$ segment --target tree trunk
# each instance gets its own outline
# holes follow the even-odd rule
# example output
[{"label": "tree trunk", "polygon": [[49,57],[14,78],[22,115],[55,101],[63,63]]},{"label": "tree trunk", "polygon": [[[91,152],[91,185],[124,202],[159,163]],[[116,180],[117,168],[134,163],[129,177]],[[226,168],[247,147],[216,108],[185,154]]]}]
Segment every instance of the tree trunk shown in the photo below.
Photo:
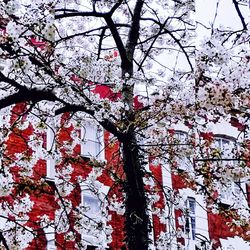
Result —
[{"label": "tree trunk", "polygon": [[142,168],[142,164],[140,163],[139,152],[135,137],[133,131],[123,142],[123,159],[124,169],[126,176],[126,181],[124,189],[125,190],[126,198],[125,202],[126,210],[125,230],[126,232],[126,242],[129,250],[141,250],[148,249],[148,243],[149,219],[147,211],[147,200],[144,187],[143,178],[144,172]]}]

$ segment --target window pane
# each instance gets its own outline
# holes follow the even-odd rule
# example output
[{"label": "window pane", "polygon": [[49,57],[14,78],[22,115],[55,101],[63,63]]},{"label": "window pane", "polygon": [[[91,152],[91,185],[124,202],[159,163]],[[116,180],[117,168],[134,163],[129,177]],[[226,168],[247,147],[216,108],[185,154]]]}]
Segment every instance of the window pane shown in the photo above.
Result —
[{"label": "window pane", "polygon": [[192,240],[195,240],[196,225],[195,218],[195,211],[196,203],[194,198],[191,197],[187,199],[186,204],[188,210],[186,222],[185,228],[186,232]]},{"label": "window pane", "polygon": [[96,124],[86,124],[81,130],[81,138],[82,142],[81,149],[81,153],[83,156],[90,157],[100,157],[100,153],[102,149],[103,140],[103,136],[101,132]]},{"label": "window pane", "polygon": [[190,214],[195,214],[195,199],[190,198],[189,201],[189,210]]},{"label": "window pane", "polygon": [[191,221],[192,235],[192,239],[195,240],[195,227],[196,229],[195,217],[191,217],[190,219]]},{"label": "window pane", "polygon": [[214,145],[219,151],[220,155],[224,158],[231,158],[232,154],[232,150],[234,146],[234,141],[226,138],[221,138],[217,137],[215,140]]},{"label": "window pane", "polygon": [[89,217],[91,218],[99,215],[100,213],[100,205],[99,201],[97,197],[93,196],[87,194],[86,196],[85,193],[83,198],[84,200],[84,204],[83,204],[86,209],[86,210],[85,214]]}]

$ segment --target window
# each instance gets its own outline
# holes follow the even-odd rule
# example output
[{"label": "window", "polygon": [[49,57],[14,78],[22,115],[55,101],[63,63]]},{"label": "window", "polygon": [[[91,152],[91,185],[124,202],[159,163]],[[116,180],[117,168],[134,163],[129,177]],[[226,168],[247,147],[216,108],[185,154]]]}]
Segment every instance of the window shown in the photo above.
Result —
[{"label": "window", "polygon": [[84,190],[82,190],[81,196],[81,203],[85,210],[84,214],[89,218],[96,218],[100,216],[101,215],[101,211],[100,202],[97,196],[95,196],[92,192]]},{"label": "window", "polygon": [[[234,159],[233,150],[235,146],[235,140],[232,138],[228,138],[224,136],[218,136],[215,138],[215,142],[214,144],[216,152],[214,153],[218,154],[218,158],[222,160],[220,161],[219,159],[219,164],[222,164],[227,167],[228,166],[233,166],[237,164],[239,164],[238,160]],[[234,182],[230,182],[224,186],[220,191],[219,189],[219,194],[221,203],[228,205],[233,205],[234,203],[235,198],[239,195],[240,195],[240,183]]]},{"label": "window", "polygon": [[82,142],[81,147],[81,155],[88,158],[93,157],[101,159],[104,159],[103,134],[103,130],[97,125],[93,123],[90,122],[85,124],[85,126],[81,128],[81,138]]},{"label": "window", "polygon": [[[107,230],[102,230],[106,228],[107,216],[105,209],[105,201],[104,197],[108,194],[110,187],[102,185],[99,181],[95,181],[96,187],[100,196],[96,196],[95,191],[89,187],[93,187],[93,183],[88,183],[90,181],[86,180],[80,183],[81,193],[81,203],[80,205],[83,216],[85,217],[84,220],[89,219],[89,221],[95,221],[94,226],[90,228],[86,224],[87,228],[82,227],[81,237],[84,242],[88,245],[89,249],[93,249],[98,248],[96,249],[107,247]],[[94,235],[92,230],[95,231]]]},{"label": "window", "polygon": [[55,160],[53,157],[53,155],[55,147],[55,138],[54,125],[54,121],[52,121],[48,123],[46,134],[46,148],[49,156],[46,163],[46,177],[50,180],[54,180],[55,178]]},{"label": "window", "polygon": [[188,234],[189,238],[190,239],[195,240],[196,225],[195,220],[195,209],[196,203],[194,198],[190,197],[189,197],[186,202],[187,214],[185,226],[185,232]]},{"label": "window", "polygon": [[[230,138],[222,137],[217,137],[216,136],[214,145],[217,151],[219,158],[222,158],[222,160],[231,159],[233,155],[232,152],[235,143],[234,139]],[[226,161],[230,164],[234,162]]]}]

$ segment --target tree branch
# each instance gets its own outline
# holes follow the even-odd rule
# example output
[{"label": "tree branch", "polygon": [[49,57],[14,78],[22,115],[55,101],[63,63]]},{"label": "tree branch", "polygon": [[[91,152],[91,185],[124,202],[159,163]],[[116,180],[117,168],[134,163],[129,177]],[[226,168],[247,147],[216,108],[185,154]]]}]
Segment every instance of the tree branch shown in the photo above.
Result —
[{"label": "tree branch", "polygon": [[12,79],[7,77],[1,72],[0,73],[0,81],[2,81],[10,84],[10,85],[18,90],[18,92],[8,96],[1,99],[0,100],[0,109],[11,105],[14,104],[22,102],[31,101],[35,103],[39,102],[43,100],[52,101],[58,101],[63,102],[53,94],[52,91],[46,90],[39,90],[35,88],[33,89],[29,89],[25,86],[20,85],[19,83]]},{"label": "tree branch", "polygon": [[[95,119],[95,111],[93,110],[87,109],[86,107],[82,106],[72,105],[68,104],[61,108],[56,110],[54,115],[58,115],[67,112],[84,112],[90,115]],[[123,140],[125,135],[117,129],[116,125],[114,123],[107,119],[103,119],[102,121],[97,121],[104,129],[111,133],[115,136],[121,141]]]},{"label": "tree branch", "polygon": [[14,80],[7,77],[1,72],[0,73],[0,81],[1,81],[5,82],[9,84],[13,87],[19,90],[25,90],[26,88],[18,83]]},{"label": "tree branch", "polygon": [[127,56],[126,50],[124,46],[123,42],[117,29],[116,25],[113,21],[110,15],[105,15],[105,20],[109,28],[115,42],[120,55],[120,56],[122,63],[121,63],[123,68],[124,67],[129,63]]},{"label": "tree branch", "polygon": [[0,233],[0,242],[2,242],[6,250],[10,250],[10,249],[7,244],[6,240],[3,235],[1,231]]},{"label": "tree branch", "polygon": [[[89,12],[83,12],[73,11],[75,12],[66,13],[66,12],[62,14],[56,14],[55,17],[56,20],[59,19],[70,17],[78,17],[76,16],[82,17],[86,17],[90,16],[95,17],[103,17],[108,14],[104,13],[100,13],[95,11]],[[64,9],[60,10],[63,11],[63,10]]]},{"label": "tree branch", "polygon": [[175,37],[170,31],[166,30],[167,33],[171,36],[181,49],[183,52],[187,60],[192,72],[194,71],[192,64],[188,55],[181,43],[180,40]]},{"label": "tree branch", "polygon": [[102,42],[105,34],[106,28],[103,28],[102,32],[101,32],[98,46],[97,59],[98,61],[100,58],[101,50],[102,46]]},{"label": "tree branch", "polygon": [[147,58],[150,52],[153,47],[154,44],[161,33],[163,29],[164,28],[167,21],[167,19],[160,27],[160,29],[158,33],[159,34],[156,34],[150,46],[146,52],[145,55],[138,68],[138,71],[141,70],[143,64]]},{"label": "tree branch", "polygon": [[240,10],[239,5],[237,1],[238,0],[233,0],[233,5],[234,3],[235,8],[240,19],[244,30],[247,30],[247,26],[245,22],[244,18]]},{"label": "tree branch", "polygon": [[129,32],[127,41],[126,46],[126,48],[128,59],[131,63],[133,58],[136,45],[139,38],[139,34],[140,24],[141,13],[144,2],[143,0],[137,0],[132,18],[132,23],[131,28]]},{"label": "tree branch", "polygon": [[110,11],[109,13],[111,17],[112,16],[114,12],[118,9],[121,4],[122,4],[123,0],[118,0],[118,2],[114,4],[114,5]]},{"label": "tree branch", "polygon": [[48,91],[44,90],[40,90],[32,89],[30,90],[26,88],[24,90],[20,90],[16,93],[8,96],[0,100],[0,109],[4,108],[17,103],[25,102],[30,101],[34,103],[37,103],[44,100],[49,101],[54,101],[59,100],[55,95]]},{"label": "tree branch", "polygon": [[[88,30],[87,30],[83,32],[74,34],[73,35],[69,35],[66,37],[64,37],[56,41],[56,43],[66,40],[79,36],[83,36],[88,34],[92,32],[102,30],[102,31],[107,29],[109,27],[107,26],[102,26],[94,29]],[[115,23],[116,27],[125,27],[130,28],[130,25],[128,24],[116,23],[116,25]]]}]

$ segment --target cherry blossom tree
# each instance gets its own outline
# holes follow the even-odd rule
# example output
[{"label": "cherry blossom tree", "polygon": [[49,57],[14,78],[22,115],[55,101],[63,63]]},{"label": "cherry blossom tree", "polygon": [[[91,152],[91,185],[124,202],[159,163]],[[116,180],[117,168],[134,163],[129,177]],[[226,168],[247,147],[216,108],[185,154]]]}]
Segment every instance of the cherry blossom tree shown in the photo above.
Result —
[{"label": "cherry blossom tree", "polygon": [[[16,132],[29,126],[29,122],[36,125],[32,135],[22,134],[34,153],[43,154],[36,148],[41,148],[42,140],[41,126],[52,127],[50,120],[56,117],[60,123],[55,125],[63,134],[62,122],[65,126],[83,127],[87,119],[91,118],[102,128],[110,134],[110,140],[120,145],[119,157],[124,175],[119,176],[114,170],[111,174],[119,181],[124,197],[122,201],[125,208],[125,241],[128,249],[150,249],[150,221],[148,207],[156,195],[148,191],[147,183],[153,182],[152,187],[160,185],[157,180],[146,167],[149,157],[153,164],[169,165],[172,172],[179,173],[177,166],[180,157],[188,157],[193,169],[184,170],[183,177],[189,186],[204,194],[213,208],[219,201],[215,194],[218,189],[240,177],[245,178],[249,173],[249,63],[249,39],[248,22],[243,10],[248,7],[246,1],[233,1],[233,5],[242,26],[240,29],[218,26],[215,18],[213,23],[208,26],[201,23],[197,24],[210,32],[196,43],[195,2],[188,0],[173,1],[131,0],[93,0],[25,1],[5,0],[0,3],[1,30],[0,51],[2,63],[0,75],[1,87],[0,107],[6,114],[14,104],[25,103],[25,107],[16,111],[14,121],[4,115],[1,134],[2,140],[12,132]],[[223,119],[238,129],[241,142],[229,146],[225,152],[230,152],[231,162],[238,162],[230,166],[229,158],[217,150],[214,135],[209,132],[209,128]],[[67,221],[67,212],[71,207],[63,197],[74,191],[69,181],[73,170],[68,166],[59,170],[58,186],[54,190],[59,198],[58,217],[63,221]],[[15,207],[19,215],[13,209],[12,213],[19,218],[32,209],[33,203],[28,201],[28,194],[18,201]],[[8,171],[7,160],[3,166],[2,182],[7,184],[1,195],[6,197],[12,190],[9,184],[14,185],[16,181]],[[35,164],[27,151],[26,159],[20,154],[15,154],[14,160],[22,165],[25,170],[21,176],[21,180],[26,180],[28,166]],[[75,144],[63,144],[57,143],[58,150],[55,157],[58,165],[67,165],[60,160],[64,151],[71,152]],[[173,190],[165,191],[161,184],[166,204],[181,206]],[[175,126],[180,123],[185,125],[188,130],[188,139],[183,143],[174,130]],[[242,207],[242,213],[235,216],[235,223],[247,227],[247,212]],[[92,158],[91,164],[98,169],[105,170],[107,163]],[[92,172],[92,187],[97,190],[96,181],[99,175],[97,170]],[[75,241],[78,248],[84,247],[78,241],[77,234],[67,236]],[[100,86],[109,87],[106,95],[97,91]],[[85,222],[84,218],[79,218],[78,225],[79,233]],[[41,190],[41,186],[36,183],[27,183],[34,188]],[[45,216],[40,220],[47,225],[50,218]],[[80,136],[70,134],[77,144]],[[64,227],[72,227],[62,223],[58,230],[64,231]],[[0,235],[3,245],[7,248],[8,242]],[[162,242],[162,249],[166,249],[167,242]],[[27,234],[32,238],[32,231],[26,230]],[[51,192],[50,188],[46,187],[42,191]],[[65,118],[69,114],[71,122]],[[82,160],[72,155],[75,160]]]}]

